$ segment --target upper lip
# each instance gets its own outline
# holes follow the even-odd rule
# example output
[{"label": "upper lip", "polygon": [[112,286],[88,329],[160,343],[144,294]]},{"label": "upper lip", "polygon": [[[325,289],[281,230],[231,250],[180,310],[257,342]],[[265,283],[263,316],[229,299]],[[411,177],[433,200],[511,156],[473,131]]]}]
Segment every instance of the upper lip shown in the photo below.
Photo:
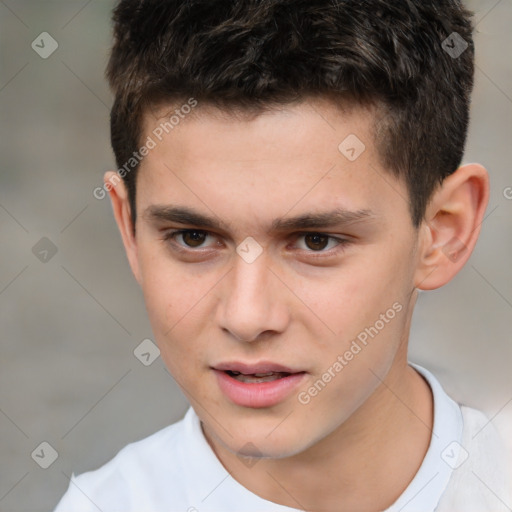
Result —
[{"label": "upper lip", "polygon": [[290,373],[299,373],[304,371],[302,370],[296,370],[277,363],[267,361],[263,361],[255,363],[246,363],[234,361],[235,362],[230,362],[220,363],[212,367],[213,368],[220,371],[232,371],[242,373],[248,375],[273,372]]}]

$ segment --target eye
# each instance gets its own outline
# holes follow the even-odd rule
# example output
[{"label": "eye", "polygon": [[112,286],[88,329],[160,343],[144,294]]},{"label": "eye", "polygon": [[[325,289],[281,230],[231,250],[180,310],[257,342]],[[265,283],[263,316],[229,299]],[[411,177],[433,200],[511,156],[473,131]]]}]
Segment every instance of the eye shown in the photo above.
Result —
[{"label": "eye", "polygon": [[[179,230],[169,231],[164,234],[163,239],[173,245],[176,250],[180,251],[197,252],[201,249],[210,249],[220,244],[216,239],[215,235],[205,230],[193,229],[183,229]],[[337,252],[337,248],[341,250],[344,246],[350,244],[349,240],[328,235],[324,233],[308,232],[296,234],[296,248],[309,254],[330,255]]]},{"label": "eye", "polygon": [[[203,230],[189,229],[179,230],[168,232],[164,235],[164,240],[169,240],[173,242],[181,248],[188,249],[200,248],[208,238],[214,238],[208,232]],[[183,243],[179,242],[180,238]]]},{"label": "eye", "polygon": [[322,233],[317,233],[312,232],[308,233],[300,233],[297,238],[305,240],[303,244],[297,244],[299,249],[311,252],[326,252],[338,246],[347,244],[348,240],[335,237]]}]

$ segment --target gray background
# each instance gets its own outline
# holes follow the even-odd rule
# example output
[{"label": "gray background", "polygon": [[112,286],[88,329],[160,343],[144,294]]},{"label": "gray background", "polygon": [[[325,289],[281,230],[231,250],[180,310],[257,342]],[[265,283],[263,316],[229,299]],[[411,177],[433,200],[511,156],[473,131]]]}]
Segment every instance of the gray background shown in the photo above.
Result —
[{"label": "gray background", "polygon": [[[103,172],[115,166],[109,145],[108,119],[111,97],[103,77],[110,41],[110,1],[41,1],[5,0],[0,2],[0,105],[1,109],[0,212],[0,511],[42,511],[52,509],[66,489],[71,472],[80,473],[104,464],[124,445],[148,435],[181,417],[188,405],[159,358],[147,368],[132,353],[143,339],[152,337],[140,290],[130,273],[108,200],[95,200],[91,190],[100,185]],[[420,294],[413,325],[410,359],[432,370],[455,399],[484,410],[503,435],[512,441],[511,317],[512,309],[512,200],[505,197],[506,187],[511,187],[512,80],[512,4],[509,0],[467,1],[476,14],[477,71],[470,132],[465,161],[480,161],[490,170],[492,187],[490,203],[478,246],[464,270],[444,289]],[[59,47],[48,59],[42,59],[30,45],[45,30],[57,40]],[[58,452],[58,459],[47,469],[42,469],[30,455],[45,440]],[[38,259],[31,249],[45,236],[57,247],[57,253],[45,262]]]}]

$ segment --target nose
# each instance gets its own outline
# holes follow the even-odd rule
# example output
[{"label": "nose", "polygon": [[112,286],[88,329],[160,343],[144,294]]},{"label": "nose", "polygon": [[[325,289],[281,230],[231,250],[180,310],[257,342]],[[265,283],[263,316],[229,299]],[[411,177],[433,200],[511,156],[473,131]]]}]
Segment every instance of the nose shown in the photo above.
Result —
[{"label": "nose", "polygon": [[239,341],[252,342],[266,338],[271,334],[282,333],[286,328],[289,322],[289,311],[284,286],[269,267],[267,258],[263,254],[255,261],[248,263],[239,257],[236,258],[234,267],[223,284],[222,297],[217,310],[217,319],[219,326]]}]

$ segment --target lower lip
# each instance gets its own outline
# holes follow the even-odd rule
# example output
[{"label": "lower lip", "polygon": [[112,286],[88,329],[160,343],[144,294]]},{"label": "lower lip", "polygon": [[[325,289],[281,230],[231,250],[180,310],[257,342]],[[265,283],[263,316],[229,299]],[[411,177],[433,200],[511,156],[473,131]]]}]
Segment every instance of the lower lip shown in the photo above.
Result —
[{"label": "lower lip", "polygon": [[221,390],[228,399],[240,406],[254,408],[261,408],[270,407],[276,405],[285,399],[299,384],[304,378],[306,374],[302,373],[292,374],[286,377],[267,382],[259,383],[247,383],[236,380],[223,371],[218,370],[214,370]]}]

